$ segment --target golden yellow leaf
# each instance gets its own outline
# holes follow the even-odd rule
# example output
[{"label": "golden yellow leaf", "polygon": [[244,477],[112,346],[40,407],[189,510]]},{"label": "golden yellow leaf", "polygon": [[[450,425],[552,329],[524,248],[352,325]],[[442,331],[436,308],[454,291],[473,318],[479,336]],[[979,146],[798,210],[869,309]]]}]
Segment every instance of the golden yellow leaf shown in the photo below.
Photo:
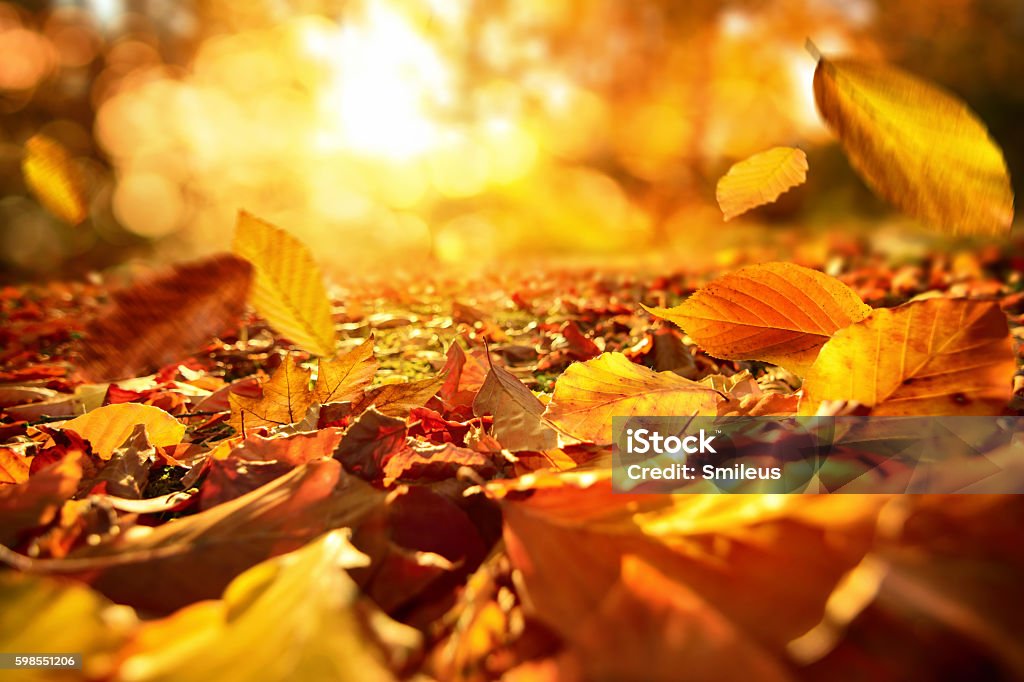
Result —
[{"label": "golden yellow leaf", "polygon": [[32,458],[23,455],[9,447],[0,447],[0,484],[16,484],[23,483],[28,480],[30,466]]},{"label": "golden yellow leaf", "polygon": [[335,530],[291,553],[268,560],[245,571],[231,582],[220,599],[196,602],[163,619],[147,623],[126,649],[120,675],[139,682],[205,680],[324,680],[329,679],[392,680],[383,651],[368,623],[387,628],[393,639],[397,631],[412,645],[418,643],[418,633],[394,622],[368,604],[359,605],[360,590],[344,569],[368,565],[369,559],[350,544],[347,531]]},{"label": "golden yellow leaf", "polygon": [[95,453],[105,460],[110,458],[114,450],[130,436],[137,425],[144,425],[149,441],[152,445],[163,446],[175,445],[181,442],[185,432],[185,426],[170,414],[155,406],[133,403],[123,403],[104,406],[64,423],[62,429],[74,431],[90,442]]},{"label": "golden yellow leaf", "polygon": [[999,235],[1008,232],[1013,218],[1013,195],[1003,154],[990,137],[983,123],[961,100],[939,88],[892,67],[850,59],[832,60],[821,58],[813,80],[815,98],[822,117],[835,132],[852,165],[876,192],[909,215],[940,229],[954,233]]},{"label": "golden yellow leaf", "polygon": [[815,414],[823,400],[855,401],[872,408],[872,415],[975,415],[1000,414],[1012,395],[1010,380],[1016,367],[1006,318],[996,303],[972,300],[936,298],[909,303],[893,309],[877,309],[866,319],[838,332],[823,348],[803,384],[802,414]]},{"label": "golden yellow leaf", "polygon": [[386,384],[369,389],[357,400],[353,401],[353,413],[360,413],[372,406],[380,413],[389,416],[406,417],[411,409],[425,405],[440,389],[444,382],[444,376],[439,376],[410,382]]},{"label": "golden yellow leaf", "polygon": [[228,423],[240,434],[262,427],[270,428],[292,424],[303,419],[313,400],[313,394],[309,387],[311,371],[301,367],[297,358],[293,356],[286,356],[267,382],[262,385],[262,396],[258,398],[247,397],[230,392],[228,397],[231,409],[231,415]]},{"label": "golden yellow leaf", "polygon": [[571,365],[557,381],[552,398],[543,415],[544,419],[565,434],[581,441],[605,444],[612,442],[612,417],[640,415],[659,416],[685,416],[697,413],[712,415],[716,414],[717,404],[724,399],[718,392],[704,385],[688,380],[670,372],[658,373],[633,363],[624,354],[608,352],[588,361]]},{"label": "golden yellow leaf", "polygon": [[27,185],[45,209],[58,218],[72,225],[77,225],[87,218],[88,206],[86,195],[86,184],[81,172],[66,149],[56,141],[46,136],[37,134],[31,137],[25,144],[25,155],[22,162],[22,172]]},{"label": "golden yellow leaf", "polygon": [[319,359],[316,385],[314,389],[314,401],[322,404],[355,400],[363,394],[363,390],[371,383],[379,365],[374,355],[374,339],[372,335],[361,344],[349,352],[329,360],[323,358]]},{"label": "golden yellow leaf", "polygon": [[805,182],[808,168],[806,155],[802,150],[788,147],[777,147],[756,154],[733,165],[717,184],[716,197],[726,221],[759,206],[774,202],[781,194]]},{"label": "golden yellow leaf", "polygon": [[815,270],[788,263],[767,263],[742,268],[711,283],[674,308],[645,308],[654,315],[670,320],[684,329],[691,338],[712,356],[732,360],[759,360],[783,366],[801,375],[809,369],[822,345],[838,330],[866,317],[872,311],[850,288],[837,280]]},{"label": "golden yellow leaf", "polygon": [[300,348],[321,356],[333,356],[335,347],[335,332],[331,315],[331,305],[324,286],[321,270],[307,247],[292,235],[243,211],[239,213],[233,247],[234,251],[254,265],[255,277],[248,299],[259,314],[278,332]]}]

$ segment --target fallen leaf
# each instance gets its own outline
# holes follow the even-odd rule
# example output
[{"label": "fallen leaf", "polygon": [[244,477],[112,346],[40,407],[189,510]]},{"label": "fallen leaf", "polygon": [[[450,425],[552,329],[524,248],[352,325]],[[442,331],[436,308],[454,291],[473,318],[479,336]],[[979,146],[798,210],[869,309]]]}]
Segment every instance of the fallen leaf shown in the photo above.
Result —
[{"label": "fallen leaf", "polygon": [[14,484],[23,483],[28,480],[30,465],[33,458],[27,457],[10,447],[0,447],[0,484]]},{"label": "fallen leaf", "polygon": [[74,495],[82,478],[82,463],[83,455],[75,453],[42,469],[23,482],[17,484],[0,486],[0,544],[11,545],[18,540],[22,532],[49,522],[63,503]]},{"label": "fallen leaf", "polygon": [[44,135],[38,134],[28,139],[25,144],[25,155],[22,162],[22,170],[25,182],[44,208],[59,219],[72,225],[76,225],[84,221],[88,214],[88,201],[86,195],[86,181],[71,155],[60,143]]},{"label": "fallen leaf", "polygon": [[437,377],[402,383],[387,384],[367,390],[363,396],[353,404],[353,412],[358,413],[372,406],[382,414],[390,416],[406,416],[414,408],[423,406],[436,394],[443,384],[445,378]]},{"label": "fallen leaf", "polygon": [[165,274],[152,277],[114,293],[110,307],[86,327],[84,338],[76,346],[82,358],[79,368],[81,375],[91,381],[109,381],[143,374],[177,361],[207,344],[217,335],[237,324],[243,310],[251,278],[251,267],[243,260],[227,253],[196,262],[174,266]]},{"label": "fallen leaf", "polygon": [[333,356],[336,340],[329,299],[325,290],[321,271],[308,248],[291,234],[242,210],[238,216],[233,250],[254,265],[255,277],[249,299],[252,306],[278,332],[300,348],[323,357]]},{"label": "fallen leaf", "polygon": [[733,165],[717,184],[716,197],[726,221],[744,213],[758,206],[774,202],[781,194],[805,182],[808,167],[806,154],[802,150],[788,147],[777,147],[758,153]]},{"label": "fallen leaf", "polygon": [[546,421],[565,434],[582,441],[603,444],[612,443],[612,416],[683,416],[697,414],[714,415],[723,397],[712,389],[669,372],[657,373],[633,363],[624,354],[608,352],[590,361],[572,364],[557,380],[552,398],[543,415]]},{"label": "fallen leaf", "polygon": [[[386,657],[371,631],[368,615],[373,606],[360,603],[360,590],[344,570],[364,565],[369,559],[350,544],[346,531],[332,531],[302,548],[254,566],[230,582],[221,599],[196,603],[163,619],[147,623],[123,652],[122,677],[140,682],[221,680],[227,682],[257,679],[269,681],[351,679],[385,682],[394,679],[388,668]],[[405,629],[414,642],[419,637],[409,629],[392,622],[388,627]],[[375,620],[387,617],[375,612]]]},{"label": "fallen leaf", "polygon": [[288,355],[283,358],[281,364],[273,373],[268,381],[262,385],[262,396],[256,398],[230,393],[228,397],[231,408],[231,416],[228,422],[239,434],[246,435],[246,432],[260,428],[272,428],[292,424],[304,418],[308,409],[313,403],[313,394],[309,387],[311,371],[301,367],[296,356]]},{"label": "fallen leaf", "polygon": [[494,462],[486,454],[447,443],[443,445],[429,445],[407,446],[389,454],[383,465],[384,485],[389,486],[400,479],[420,483],[454,478],[461,467],[468,467],[484,478],[492,477],[497,471]]},{"label": "fallen leaf", "polygon": [[997,303],[962,299],[935,298],[906,304],[896,308],[875,310],[868,318],[837,333],[822,349],[817,360],[804,380],[800,413],[813,415],[824,400],[852,401],[870,407],[872,415],[997,415],[1003,411],[1011,397],[1010,379],[1016,368],[1012,343],[1005,316]]},{"label": "fallen leaf", "polygon": [[[157,457],[155,447],[149,442],[146,425],[138,424],[129,437],[115,450],[107,463],[97,474],[96,478],[90,482],[93,491],[128,499],[140,499],[148,483],[149,471]],[[97,485],[104,486],[97,491]]]},{"label": "fallen leaf", "polygon": [[732,360],[760,360],[783,366],[799,374],[808,371],[822,345],[838,330],[866,317],[871,311],[849,287],[837,280],[815,270],[792,264],[775,262],[745,267],[717,279],[694,294],[682,304],[671,309],[643,307],[652,314],[669,320],[682,327],[692,339],[712,356]]},{"label": "fallen leaf", "polygon": [[323,404],[334,402],[353,401],[362,395],[365,388],[370,385],[379,365],[374,355],[374,339],[372,335],[361,344],[347,353],[342,354],[333,359],[319,358],[317,377],[313,395],[314,401]]},{"label": "fallen leaf", "polygon": [[851,163],[874,191],[908,214],[944,231],[960,234],[1006,235],[1013,221],[1013,195],[1003,154],[977,116],[962,101],[938,87],[890,66],[851,59],[820,59],[812,82],[818,110],[838,138]]},{"label": "fallen leaf", "polygon": [[124,443],[132,434],[137,425],[144,425],[150,444],[158,446],[171,446],[181,442],[185,432],[185,426],[168,413],[154,406],[132,403],[124,403],[104,406],[64,423],[61,428],[77,433],[91,444],[94,452],[104,460],[109,459],[116,448]]},{"label": "fallen leaf", "polygon": [[382,414],[373,407],[359,415],[346,431],[333,456],[342,463],[347,471],[368,480],[376,480],[381,474],[384,461],[390,454],[403,448],[406,440],[407,428],[405,420]]},{"label": "fallen leaf", "polygon": [[557,446],[557,434],[541,420],[545,407],[521,381],[501,366],[493,365],[473,404],[475,416],[494,415],[492,434],[501,444],[503,448],[513,452],[522,451],[543,451]]}]

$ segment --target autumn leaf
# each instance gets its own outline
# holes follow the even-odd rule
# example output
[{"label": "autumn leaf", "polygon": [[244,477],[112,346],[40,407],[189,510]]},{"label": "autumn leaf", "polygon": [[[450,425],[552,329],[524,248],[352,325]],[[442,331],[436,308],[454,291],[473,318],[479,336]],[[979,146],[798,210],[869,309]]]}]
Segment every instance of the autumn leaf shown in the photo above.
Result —
[{"label": "autumn leaf", "polygon": [[1011,396],[1010,379],[1016,368],[1011,338],[1005,317],[997,303],[962,299],[933,298],[909,303],[896,308],[875,310],[868,318],[837,333],[822,349],[817,360],[804,380],[800,414],[814,414],[823,400],[853,401],[869,407],[874,415],[980,415],[1001,414]]},{"label": "autumn leaf", "polygon": [[50,521],[63,503],[75,494],[83,474],[83,455],[75,453],[46,466],[21,483],[0,486],[0,544],[9,545],[14,543],[23,531]]},{"label": "autumn leaf", "polygon": [[341,354],[330,360],[323,358],[319,359],[317,377],[313,395],[314,402],[324,404],[332,402],[352,401],[361,396],[364,390],[372,381],[379,365],[374,355],[374,339],[372,335],[362,343],[347,353]]},{"label": "autumn leaf", "polygon": [[401,630],[414,642],[419,640],[415,631],[395,623],[368,604],[361,604],[360,590],[345,571],[366,564],[369,559],[350,544],[346,531],[332,531],[298,550],[255,566],[235,578],[227,587],[221,599],[193,604],[163,619],[147,623],[125,649],[122,671],[131,671],[130,678],[139,682],[221,680],[226,682],[258,679],[272,681],[338,679],[354,679],[384,682],[395,679],[389,671],[385,654],[370,624]]},{"label": "autumn leaf", "polygon": [[372,406],[382,414],[390,416],[405,416],[414,408],[423,406],[435,395],[444,383],[444,376],[440,376],[420,380],[402,383],[385,384],[368,390],[353,405],[353,412],[358,413]]},{"label": "autumn leaf", "polygon": [[88,441],[96,454],[105,460],[109,459],[116,448],[120,446],[131,436],[137,425],[144,425],[150,444],[158,446],[168,446],[180,443],[185,433],[185,426],[171,415],[157,407],[135,403],[123,403],[104,406],[64,423],[62,429],[73,431]]},{"label": "autumn leaf", "polygon": [[251,278],[251,267],[243,260],[227,253],[206,259],[174,267],[164,274],[150,278],[114,293],[110,307],[86,327],[84,339],[76,347],[81,356],[80,374],[91,381],[108,381],[139,375],[181,360],[190,353],[209,343],[214,337],[237,324],[243,310]]},{"label": "autumn leaf", "polygon": [[724,399],[717,391],[669,372],[657,373],[633,363],[623,354],[609,352],[587,362],[573,364],[557,380],[552,398],[543,415],[544,419],[565,434],[582,441],[603,444],[612,443],[612,417],[640,415],[651,416],[683,416],[696,414],[716,414],[717,404]]},{"label": "autumn leaf", "polygon": [[557,435],[541,419],[545,407],[535,395],[518,379],[507,370],[493,364],[473,404],[474,413],[478,416],[488,414],[494,416],[492,434],[501,444],[503,448],[513,452],[522,451],[544,451],[557,446]]},{"label": "autumn leaf", "polygon": [[788,263],[767,263],[743,268],[722,277],[696,292],[682,304],[671,309],[643,307],[652,314],[669,320],[682,327],[692,339],[712,356],[732,360],[760,360],[783,366],[799,374],[805,373],[813,362],[821,346],[838,330],[866,317],[871,311],[848,286],[818,271]]},{"label": "autumn leaf", "polygon": [[744,213],[758,206],[774,202],[781,194],[805,182],[808,168],[806,155],[802,150],[788,147],[778,147],[756,154],[733,165],[717,184],[716,197],[726,221]]},{"label": "autumn leaf", "polygon": [[29,470],[31,461],[31,457],[27,457],[10,447],[0,447],[0,485],[7,484],[16,484],[25,482],[29,476]]},{"label": "autumn leaf", "polygon": [[1013,221],[1013,195],[1004,156],[981,121],[962,101],[940,88],[890,66],[851,59],[820,59],[814,75],[814,92],[819,112],[838,138],[851,163],[874,191],[908,214],[942,230],[958,234],[1006,235]]},{"label": "autumn leaf", "polygon": [[22,171],[26,183],[45,209],[58,218],[72,225],[76,225],[84,221],[88,214],[88,200],[86,194],[86,181],[71,155],[60,143],[44,135],[38,134],[28,139],[25,144],[25,155],[22,162]]},{"label": "autumn leaf", "polygon": [[389,454],[384,462],[383,471],[383,482],[386,487],[399,480],[407,480],[421,483],[454,478],[460,468],[467,467],[476,471],[478,475],[485,477],[493,476],[497,471],[494,463],[488,456],[470,449],[447,443],[443,445],[427,445],[407,446]]},{"label": "autumn leaf", "polygon": [[308,409],[313,403],[313,394],[309,386],[311,374],[310,370],[300,366],[299,361],[295,356],[289,355],[283,358],[281,364],[273,373],[268,381],[262,385],[262,394],[258,399],[233,393],[228,394],[232,413],[228,422],[240,435],[258,428],[272,428],[292,424],[304,418]]},{"label": "autumn leaf", "polygon": [[388,456],[404,447],[407,433],[407,426],[405,420],[383,414],[371,407],[357,417],[346,431],[333,456],[342,463],[346,470],[367,480],[374,480],[381,475],[383,463]]},{"label": "autumn leaf", "polygon": [[298,347],[320,356],[333,356],[336,338],[331,312],[331,305],[324,286],[321,270],[307,247],[292,235],[243,211],[239,213],[233,247],[234,251],[254,265],[255,277],[249,300],[258,313],[265,318],[272,327]]}]

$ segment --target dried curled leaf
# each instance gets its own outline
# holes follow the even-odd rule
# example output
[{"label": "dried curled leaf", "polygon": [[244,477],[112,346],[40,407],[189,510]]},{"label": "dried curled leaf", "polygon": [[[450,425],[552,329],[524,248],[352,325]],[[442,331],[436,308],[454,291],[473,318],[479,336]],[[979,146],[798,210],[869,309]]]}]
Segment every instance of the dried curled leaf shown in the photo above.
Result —
[{"label": "dried curled leaf", "polygon": [[670,320],[679,326],[713,357],[734,360],[760,360],[783,366],[801,375],[809,369],[822,345],[838,330],[866,317],[872,311],[850,288],[837,280],[815,270],[788,263],[767,263],[742,268],[713,282],[700,290],[679,306],[669,309],[644,307],[652,314]]},{"label": "dried curled leaf", "polygon": [[733,165],[717,184],[716,197],[726,221],[761,205],[772,203],[785,192],[805,182],[808,168],[806,154],[800,149],[788,147],[777,147],[753,155]]},{"label": "dried curled leaf", "polygon": [[371,383],[379,365],[374,355],[374,339],[371,335],[361,344],[349,352],[329,360],[321,358],[318,365],[317,381],[314,390],[314,401],[321,404],[354,400],[362,395],[364,389]]},{"label": "dried curled leaf", "polygon": [[612,442],[612,417],[640,415],[655,416],[673,416],[699,414],[716,414],[717,406],[724,398],[717,391],[669,372],[657,373],[633,363],[624,354],[608,352],[590,361],[572,364],[557,381],[552,398],[543,415],[545,419],[560,431],[581,441],[605,444]]},{"label": "dried curled leaf", "polygon": [[545,408],[538,398],[518,379],[507,370],[493,365],[473,404],[474,413],[478,416],[488,414],[494,415],[493,434],[505,449],[512,451],[544,451],[557,446],[557,435],[540,420]]},{"label": "dried curled leaf", "polygon": [[22,164],[22,170],[26,183],[45,209],[58,218],[72,225],[76,225],[84,221],[88,213],[88,202],[86,196],[86,184],[81,172],[66,149],[56,141],[46,136],[36,134],[25,143],[25,154]]},{"label": "dried curled leaf", "polygon": [[105,460],[110,458],[116,448],[122,445],[133,433],[138,425],[144,426],[150,444],[157,446],[168,446],[180,443],[185,433],[185,426],[174,417],[163,410],[154,406],[136,403],[121,403],[104,406],[64,423],[62,429],[74,431],[91,444],[94,452]]},{"label": "dried curled leaf", "polygon": [[311,371],[300,366],[298,359],[293,356],[286,356],[267,382],[262,385],[262,395],[256,398],[230,393],[229,398],[231,416],[228,423],[240,434],[259,428],[271,428],[293,424],[303,418],[313,401],[313,394],[309,387]]},{"label": "dried curled leaf", "polygon": [[246,261],[229,254],[221,254],[198,262],[176,266],[165,274],[150,278],[115,293],[110,308],[88,325],[84,340],[78,345],[82,360],[79,372],[90,381],[108,381],[139,375],[180,360],[209,342],[213,337],[236,324],[242,314],[252,275],[252,268]]},{"label": "dried curled leaf", "polygon": [[1001,235],[1009,231],[1013,218],[1013,195],[1003,154],[990,137],[984,125],[962,101],[938,87],[892,67],[849,59],[821,59],[815,72],[813,84],[818,110],[837,136],[851,163],[874,191],[911,216],[940,229],[954,233]]},{"label": "dried curled leaf", "polygon": [[292,235],[243,211],[239,213],[233,247],[234,251],[254,265],[255,278],[250,297],[250,303],[269,323],[274,329],[300,348],[321,356],[333,356],[336,338],[331,313],[330,301],[325,290],[321,270],[307,247]]},{"label": "dried curled leaf", "polygon": [[866,319],[839,332],[824,346],[804,382],[804,393],[800,410],[802,414],[815,414],[823,400],[853,401],[869,407],[874,415],[977,415],[1000,414],[1011,397],[1010,378],[1016,367],[1007,321],[996,302],[936,298],[909,303],[893,309],[877,309]]}]

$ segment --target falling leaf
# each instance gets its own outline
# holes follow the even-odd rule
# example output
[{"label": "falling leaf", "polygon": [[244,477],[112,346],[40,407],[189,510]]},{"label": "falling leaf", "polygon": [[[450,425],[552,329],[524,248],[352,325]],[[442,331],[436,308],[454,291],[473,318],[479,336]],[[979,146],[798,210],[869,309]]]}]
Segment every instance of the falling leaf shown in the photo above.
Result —
[{"label": "falling leaf", "polygon": [[444,378],[442,376],[403,383],[386,384],[369,390],[353,405],[353,411],[357,413],[362,411],[371,406],[375,407],[380,413],[390,416],[405,416],[414,408],[423,406],[435,395],[444,383]]},{"label": "falling leaf", "polygon": [[84,221],[88,214],[88,200],[86,196],[86,183],[81,171],[67,150],[56,141],[44,135],[38,134],[28,139],[25,145],[25,155],[22,162],[22,170],[26,183],[46,210],[58,218],[72,225],[76,225]]},{"label": "falling leaf", "polygon": [[329,360],[323,358],[319,359],[317,378],[313,396],[315,401],[322,404],[355,400],[363,394],[363,390],[371,383],[378,367],[378,363],[373,353],[374,339],[372,335],[360,345],[348,352]]},{"label": "falling leaf", "polygon": [[732,360],[760,360],[783,366],[799,374],[807,371],[822,345],[838,330],[866,317],[871,311],[848,286],[818,271],[788,263],[766,263],[739,269],[714,281],[694,294],[682,304],[670,309],[644,307],[652,314],[669,320],[682,327],[692,339],[712,356]]},{"label": "falling leaf", "polygon": [[249,300],[258,313],[265,318],[274,329],[300,348],[323,357],[334,356],[335,333],[331,312],[331,304],[324,287],[322,273],[308,248],[292,235],[243,211],[239,213],[233,247],[235,252],[254,265],[255,277]]},{"label": "falling leaf", "polygon": [[116,448],[124,443],[131,436],[137,425],[144,425],[150,444],[158,446],[168,446],[180,443],[185,434],[185,426],[171,415],[157,407],[134,403],[123,403],[104,406],[64,423],[62,429],[73,431],[89,441],[95,453],[103,459],[109,459]]},{"label": "falling leaf", "polygon": [[262,385],[262,397],[256,398],[230,393],[231,416],[228,422],[240,435],[259,428],[271,428],[293,424],[305,417],[307,410],[313,402],[313,395],[309,386],[311,374],[310,370],[301,367],[296,356],[289,355],[284,357],[280,365],[266,383]]},{"label": "falling leaf", "polygon": [[543,451],[557,446],[557,436],[541,419],[545,407],[522,382],[503,367],[493,364],[473,404],[474,413],[478,416],[488,414],[494,416],[492,434],[501,444],[503,448],[513,452],[522,451]]},{"label": "falling leaf", "polygon": [[1006,235],[1013,221],[1013,195],[1003,154],[977,116],[959,99],[936,86],[890,66],[851,59],[820,59],[813,77],[814,94],[820,114],[836,134],[851,163],[874,191],[908,214],[944,231],[960,234]]},{"label": "falling leaf", "polygon": [[557,380],[552,398],[543,415],[546,420],[567,435],[582,441],[603,444],[612,443],[612,417],[640,415],[649,416],[679,416],[716,413],[717,404],[724,399],[718,392],[672,373],[657,373],[633,363],[623,354],[609,352],[587,362],[573,364]]},{"label": "falling leaf", "polygon": [[818,358],[805,379],[801,414],[814,414],[824,400],[853,401],[869,407],[874,415],[980,415],[1001,414],[1011,396],[1010,378],[1016,369],[1012,343],[1005,317],[997,303],[962,299],[935,298],[910,303],[891,309],[877,309],[866,319],[839,332],[822,348]]},{"label": "falling leaf", "polygon": [[744,213],[758,206],[774,202],[781,194],[805,182],[808,167],[806,154],[801,149],[786,147],[777,147],[756,154],[733,165],[718,183],[716,193],[717,200],[726,221]]},{"label": "falling leaf", "polygon": [[238,324],[250,284],[251,266],[243,260],[228,254],[221,254],[198,262],[175,266],[165,274],[150,278],[113,294],[111,307],[88,325],[78,348],[82,358],[79,372],[90,381],[108,381],[139,375],[178,361],[207,344],[217,335]]},{"label": "falling leaf", "polygon": [[395,679],[388,669],[386,657],[370,628],[369,615],[372,611],[374,626],[388,620],[388,627],[408,631],[413,642],[419,639],[410,629],[392,622],[367,604],[359,605],[360,591],[345,570],[365,565],[369,559],[350,544],[346,531],[334,531],[287,555],[269,560],[242,573],[228,585],[221,599],[194,604],[161,620],[147,623],[126,649],[122,670],[124,677],[139,682],[220,680],[226,682],[258,679],[272,681],[301,680],[354,679],[385,682]]}]

